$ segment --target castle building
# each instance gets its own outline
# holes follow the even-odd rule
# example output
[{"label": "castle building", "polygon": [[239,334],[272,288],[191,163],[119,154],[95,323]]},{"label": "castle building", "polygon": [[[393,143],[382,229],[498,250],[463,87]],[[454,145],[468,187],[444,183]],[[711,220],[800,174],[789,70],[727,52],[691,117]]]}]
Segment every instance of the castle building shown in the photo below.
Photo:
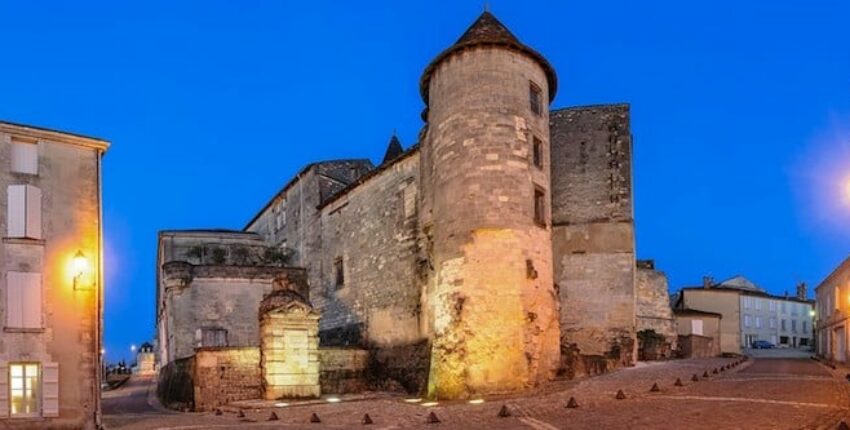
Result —
[{"label": "castle building", "polygon": [[0,226],[3,236],[0,246],[0,302],[0,323],[3,327],[0,333],[0,422],[3,428],[37,429],[58,428],[92,429],[100,427],[100,383],[103,288],[102,271],[101,160],[110,143],[101,139],[30,126],[0,121],[0,182],[3,192]]},{"label": "castle building", "polygon": [[[229,241],[247,241],[282,256],[274,271],[261,259],[237,259],[237,249],[205,233],[172,231],[160,235],[158,305],[160,361],[163,366],[190,357],[205,339],[204,328],[220,330],[223,347],[259,346],[256,309],[281,271],[303,270],[305,285],[298,294],[320,315],[318,333],[321,347],[348,346],[368,350],[372,382],[390,380],[408,389],[441,398],[462,398],[483,394],[518,391],[561,376],[592,374],[634,363],[636,346],[635,287],[636,279],[629,106],[621,104],[549,109],[558,87],[555,69],[542,55],[521,42],[489,12],[484,12],[464,34],[427,66],[420,80],[424,123],[417,142],[406,150],[393,135],[383,160],[377,167],[367,160],[340,160],[311,163],[298,173],[240,231],[218,232]],[[184,272],[216,273],[215,282],[227,286],[230,274],[241,281],[217,297],[191,291],[201,287]],[[218,270],[199,257],[219,252]],[[174,300],[182,300],[191,311],[178,313]],[[260,277],[244,276],[246,271],[263,272]]]}]

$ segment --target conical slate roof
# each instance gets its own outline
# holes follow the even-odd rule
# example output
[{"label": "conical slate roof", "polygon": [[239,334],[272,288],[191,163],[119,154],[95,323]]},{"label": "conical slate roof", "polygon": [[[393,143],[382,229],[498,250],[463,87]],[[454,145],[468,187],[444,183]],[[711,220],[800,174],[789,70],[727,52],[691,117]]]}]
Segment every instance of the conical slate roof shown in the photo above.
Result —
[{"label": "conical slate roof", "polygon": [[394,133],[390,140],[382,162],[383,165],[393,160],[402,154],[404,151],[399,140]]},{"label": "conical slate roof", "polygon": [[545,58],[536,51],[523,44],[489,11],[485,11],[478,18],[453,45],[439,54],[426,68],[420,80],[420,92],[426,104],[428,104],[428,95],[430,79],[432,74],[441,61],[456,53],[476,46],[498,46],[525,54],[538,62],[546,74],[548,83],[550,101],[554,99],[557,88],[557,78],[553,68]]}]

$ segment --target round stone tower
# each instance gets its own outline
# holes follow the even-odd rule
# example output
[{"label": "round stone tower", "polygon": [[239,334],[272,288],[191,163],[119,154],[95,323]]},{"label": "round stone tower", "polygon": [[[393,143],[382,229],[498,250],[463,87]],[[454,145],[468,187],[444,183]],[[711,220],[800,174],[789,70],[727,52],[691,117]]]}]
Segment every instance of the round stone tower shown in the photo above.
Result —
[{"label": "round stone tower", "polygon": [[429,242],[428,257],[432,270],[425,290],[426,318],[432,341],[429,395],[438,398],[463,398],[483,394],[521,390],[553,377],[559,360],[559,302],[553,285],[550,210],[549,104],[556,89],[556,76],[551,66],[539,53],[524,45],[489,12],[484,12],[454,45],[437,56],[422,74],[420,89],[425,102],[427,126],[421,149],[422,227]]}]

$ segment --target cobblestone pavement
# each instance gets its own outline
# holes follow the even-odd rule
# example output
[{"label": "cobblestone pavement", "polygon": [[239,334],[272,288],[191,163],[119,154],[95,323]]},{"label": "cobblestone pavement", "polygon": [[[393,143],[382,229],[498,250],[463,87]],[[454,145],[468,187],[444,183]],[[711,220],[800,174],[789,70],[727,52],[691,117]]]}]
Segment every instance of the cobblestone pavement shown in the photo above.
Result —
[{"label": "cobblestone pavement", "polygon": [[[109,429],[136,429],[281,428],[304,429],[364,427],[360,421],[366,412],[374,422],[370,427],[377,429],[438,428],[489,429],[676,429],[834,429],[842,419],[850,421],[850,385],[841,370],[833,370],[811,359],[752,359],[728,370],[720,369],[736,360],[726,358],[673,361],[643,365],[602,376],[574,381],[560,381],[523,396],[487,398],[484,403],[444,402],[430,407],[420,403],[405,403],[403,398],[385,396],[370,400],[305,405],[282,408],[256,408],[245,410],[246,418],[237,418],[234,408],[220,416],[210,413],[159,415],[149,414],[106,416],[105,423]],[[580,407],[573,409],[564,408],[571,396],[575,397]],[[440,424],[426,424],[427,418],[432,411],[440,420]],[[512,416],[503,418],[497,415],[504,404]],[[266,421],[273,410],[279,416],[279,421]],[[309,423],[313,412],[321,419],[321,423]],[[615,398],[618,390],[622,390],[627,398],[620,400]],[[683,387],[674,386],[676,378],[682,379]],[[650,392],[653,383],[657,383],[660,391]],[[691,381],[695,374],[699,382]]]}]

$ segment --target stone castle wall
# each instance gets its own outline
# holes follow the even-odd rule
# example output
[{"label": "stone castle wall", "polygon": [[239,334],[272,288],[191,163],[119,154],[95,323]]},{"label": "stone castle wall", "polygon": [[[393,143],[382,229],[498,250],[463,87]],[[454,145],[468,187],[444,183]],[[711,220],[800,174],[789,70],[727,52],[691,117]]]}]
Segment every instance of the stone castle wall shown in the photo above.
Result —
[{"label": "stone castle wall", "polygon": [[638,265],[636,273],[636,331],[651,330],[663,336],[669,345],[670,351],[676,351],[677,334],[675,321],[670,303],[667,278],[665,274],[654,269],[654,265],[641,261]]},{"label": "stone castle wall", "polygon": [[194,357],[193,375],[194,389],[194,411],[201,412],[211,410],[234,401],[253,399],[258,399],[262,397],[262,374],[260,364],[260,350],[257,346],[243,348],[199,348]]},{"label": "stone castle wall", "polygon": [[558,287],[561,304],[561,329],[562,371],[568,376],[604,371],[613,366],[631,365],[635,358],[635,254],[631,180],[631,141],[628,105],[607,105],[563,109],[552,112],[550,120],[552,147],[552,204],[554,279]]},{"label": "stone castle wall", "polygon": [[[430,213],[426,215],[431,243],[430,264],[433,269],[425,295],[432,333],[432,352],[429,394],[442,398],[456,398],[481,393],[521,390],[553,377],[558,359],[558,307],[552,286],[549,207],[547,79],[541,65],[524,54],[496,48],[474,48],[451,55],[437,66],[430,81],[427,137],[422,144],[423,157],[429,163],[422,168],[422,184]],[[528,94],[532,83],[541,89],[541,114],[532,113]],[[531,157],[534,137],[541,141],[544,169],[534,165]],[[543,220],[535,222],[535,193],[543,194]]]}]

